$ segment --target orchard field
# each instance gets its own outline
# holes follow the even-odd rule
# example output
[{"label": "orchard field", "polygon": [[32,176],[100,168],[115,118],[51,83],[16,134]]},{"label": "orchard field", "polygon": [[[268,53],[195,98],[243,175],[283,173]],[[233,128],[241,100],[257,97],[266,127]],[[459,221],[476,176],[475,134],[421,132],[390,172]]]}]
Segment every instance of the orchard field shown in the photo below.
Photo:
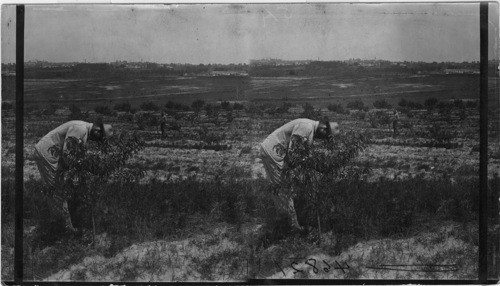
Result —
[{"label": "orchard field", "polygon": [[[416,75],[410,76],[347,78],[311,77],[145,77],[132,80],[114,79],[28,79],[25,84],[25,223],[24,271],[26,280],[126,281],[237,281],[254,278],[385,279],[476,279],[478,254],[479,75]],[[321,231],[312,210],[302,201],[296,201],[300,223],[308,227],[308,234],[291,234],[276,207],[259,155],[258,144],[275,129],[290,120],[303,117],[318,119],[326,117],[339,123],[342,130],[364,135],[369,143],[350,164],[369,168],[370,173],[357,182],[332,186],[328,196],[338,203],[321,210]],[[95,238],[87,208],[81,205],[75,211],[81,231],[76,234],[67,233],[62,226],[62,220],[54,201],[39,192],[40,176],[33,158],[33,146],[48,132],[67,120],[79,119],[94,122],[98,117],[111,124],[117,133],[135,134],[142,142],[142,148],[125,163],[124,169],[144,171],[140,179],[126,184],[108,179],[95,206]],[[2,100],[2,280],[13,279],[15,131],[13,78],[3,78]],[[500,167],[498,78],[490,78],[489,172],[491,195],[490,203],[489,262],[491,279],[498,278],[498,196]],[[427,265],[420,269],[380,269],[389,264]],[[168,115],[166,135],[160,133],[159,120],[162,111]],[[394,109],[399,111],[398,132],[393,131]],[[429,265],[453,265],[431,269]]]}]

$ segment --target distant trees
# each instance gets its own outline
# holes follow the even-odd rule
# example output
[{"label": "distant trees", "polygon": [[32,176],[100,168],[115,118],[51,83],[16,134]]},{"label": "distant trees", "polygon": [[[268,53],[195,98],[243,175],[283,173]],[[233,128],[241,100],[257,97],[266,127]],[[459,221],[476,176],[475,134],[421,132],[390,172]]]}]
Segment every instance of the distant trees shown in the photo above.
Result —
[{"label": "distant trees", "polygon": [[373,104],[374,107],[377,108],[384,109],[388,109],[392,108],[392,105],[388,103],[385,99],[380,99],[382,100],[376,100]]},{"label": "distant trees", "polygon": [[314,120],[318,120],[322,119],[321,113],[320,111],[315,109],[311,104],[307,103],[303,106],[304,112],[300,115],[304,118],[308,118]]},{"label": "distant trees", "polygon": [[189,111],[191,108],[187,105],[179,103],[177,102],[169,101],[165,104],[165,108],[170,110],[174,110]]},{"label": "distant trees", "polygon": [[242,110],[246,107],[242,104],[240,103],[234,103],[233,105],[233,109],[236,110]]},{"label": "distant trees", "polygon": [[349,111],[344,108],[341,104],[329,104],[327,108],[329,109],[327,110],[334,112],[338,114],[349,114]]},{"label": "distant trees", "polygon": [[131,107],[130,103],[126,102],[121,103],[117,104],[114,106],[114,110],[118,111],[129,112],[131,111]]},{"label": "distant trees", "polygon": [[220,103],[221,107],[221,108],[227,111],[231,111],[233,109],[230,103],[231,102],[225,101],[224,101]]},{"label": "distant trees", "polygon": [[12,110],[14,106],[13,105],[13,104],[6,102],[2,102],[1,105],[1,109],[5,111],[8,110]]},{"label": "distant trees", "polygon": [[347,108],[351,109],[362,110],[365,108],[364,102],[363,101],[358,99],[359,100],[352,101],[348,103],[347,104]]},{"label": "distant trees", "polygon": [[141,110],[148,111],[157,111],[161,108],[158,105],[151,101],[147,102],[145,102],[140,105]]},{"label": "distant trees", "polygon": [[198,100],[194,101],[191,105],[191,108],[196,112],[200,112],[203,107],[205,104],[206,103],[202,100]]},{"label": "distant trees", "polygon": [[438,100],[437,99],[433,97],[434,98],[429,98],[425,100],[424,105],[429,109],[431,109],[435,107],[438,102]]},{"label": "distant trees", "polygon": [[97,113],[108,116],[115,116],[116,114],[107,106],[99,105],[94,108],[94,111]]}]

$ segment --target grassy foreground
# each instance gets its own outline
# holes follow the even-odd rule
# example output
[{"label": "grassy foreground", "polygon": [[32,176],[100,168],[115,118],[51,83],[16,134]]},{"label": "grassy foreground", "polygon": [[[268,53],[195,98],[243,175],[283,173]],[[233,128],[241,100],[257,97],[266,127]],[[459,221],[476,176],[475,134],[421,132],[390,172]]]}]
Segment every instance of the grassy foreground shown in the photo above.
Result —
[{"label": "grassy foreground", "polygon": [[[478,181],[474,177],[455,181],[448,178],[395,180],[382,179],[374,182],[360,182],[356,185],[337,186],[331,193],[337,197],[339,203],[322,218],[322,236],[320,240],[314,222],[307,213],[301,211],[298,201],[299,221],[310,228],[309,235],[290,234],[286,221],[274,202],[270,186],[262,179],[247,180],[240,178],[235,170],[230,170],[213,181],[200,181],[193,177],[179,181],[124,184],[110,183],[101,202],[95,207],[97,238],[92,238],[90,217],[84,206],[76,206],[78,223],[84,230],[77,234],[69,234],[64,231],[62,219],[52,201],[35,192],[39,182],[32,180],[25,182],[25,277],[36,280],[119,281],[171,281],[242,280],[250,278],[326,278],[475,279],[478,241],[477,225],[478,203],[476,194]],[[8,280],[13,278],[13,180],[2,179],[2,279]],[[380,265],[403,264],[451,264],[456,268],[437,269],[442,271],[412,271],[372,269]],[[348,264],[350,268],[334,270],[335,261]],[[491,188],[498,187],[500,181],[496,178],[490,181]],[[310,264],[317,262],[316,270]]]}]

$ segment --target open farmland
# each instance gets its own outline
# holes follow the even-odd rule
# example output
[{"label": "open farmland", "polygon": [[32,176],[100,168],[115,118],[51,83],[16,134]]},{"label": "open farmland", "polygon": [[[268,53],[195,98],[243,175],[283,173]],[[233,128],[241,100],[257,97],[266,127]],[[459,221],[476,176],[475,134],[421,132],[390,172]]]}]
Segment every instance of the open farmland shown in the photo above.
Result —
[{"label": "open farmland", "polygon": [[[25,140],[25,224],[26,238],[25,277],[35,279],[93,281],[170,281],[243,280],[248,278],[475,279],[478,243],[477,220],[478,211],[479,123],[479,77],[475,75],[430,75],[342,78],[320,77],[208,77],[204,76],[84,79],[30,79],[26,81]],[[364,134],[369,138],[368,147],[360,153],[353,164],[370,166],[371,174],[356,186],[345,187],[353,196],[346,196],[344,218],[334,222],[326,218],[322,235],[316,235],[314,223],[306,236],[291,235],[279,227],[264,170],[259,158],[258,144],[275,129],[290,120],[302,117],[320,118],[324,116],[339,123],[342,129]],[[33,156],[34,144],[49,131],[71,118],[95,121],[99,116],[119,132],[132,132],[144,141],[144,147],[126,163],[126,168],[144,170],[144,175],[139,181],[122,188],[111,181],[102,199],[106,204],[96,206],[96,212],[101,215],[97,222],[97,241],[91,241],[88,228],[79,237],[49,226],[57,215],[55,211],[48,215],[42,212],[53,207],[44,196],[36,193],[40,178]],[[11,105],[14,95],[12,78],[4,78],[2,104],[2,266],[2,279],[11,279],[13,259],[13,179],[15,144],[15,115]],[[500,162],[498,93],[499,78],[491,78],[490,82],[489,175],[492,189],[499,184]],[[371,265],[398,264],[455,264],[457,271],[427,272],[408,272],[373,270]],[[317,273],[304,262],[308,260],[348,262],[349,270]],[[168,114],[167,135],[161,136],[158,121],[162,111]],[[394,108],[400,111],[399,133],[394,135],[391,118]],[[194,111],[190,104],[201,99],[205,107]],[[357,100],[363,102],[364,108],[349,108],[348,104]],[[124,111],[114,107],[129,102],[132,110]],[[301,257],[295,268],[290,265],[291,257]],[[328,105],[340,104],[345,112],[340,112]],[[497,269],[490,268],[490,277],[498,277]],[[424,104],[430,98],[436,98],[436,104]],[[374,108],[382,100],[386,106]],[[304,214],[299,221],[311,220]],[[493,205],[490,213],[499,213]],[[403,99],[414,105],[402,104]],[[71,105],[80,107],[78,113]],[[179,103],[175,108],[169,102]]]}]

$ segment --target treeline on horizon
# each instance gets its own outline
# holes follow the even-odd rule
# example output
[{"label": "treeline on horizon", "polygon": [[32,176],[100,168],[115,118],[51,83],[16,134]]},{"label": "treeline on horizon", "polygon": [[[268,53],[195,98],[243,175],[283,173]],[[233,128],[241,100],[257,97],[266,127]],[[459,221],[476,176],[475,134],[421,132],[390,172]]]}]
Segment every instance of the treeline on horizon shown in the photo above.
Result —
[{"label": "treeline on horizon", "polygon": [[[170,76],[197,75],[212,75],[216,72],[223,72],[219,76],[226,72],[235,72],[244,73],[235,76],[257,76],[268,77],[291,76],[354,76],[374,74],[383,75],[407,75],[437,73],[443,73],[447,70],[462,70],[466,73],[479,72],[479,62],[411,62],[407,61],[401,62],[394,62],[379,60],[351,60],[347,61],[312,61],[304,63],[294,63],[284,64],[271,61],[254,64],[229,64],[225,65],[219,64],[174,64],[170,65],[151,63],[86,63],[60,64],[25,66],[25,78],[56,78],[105,77]],[[490,76],[498,75],[498,61],[489,61],[488,68]],[[15,71],[15,64],[1,64],[4,71]]]}]

